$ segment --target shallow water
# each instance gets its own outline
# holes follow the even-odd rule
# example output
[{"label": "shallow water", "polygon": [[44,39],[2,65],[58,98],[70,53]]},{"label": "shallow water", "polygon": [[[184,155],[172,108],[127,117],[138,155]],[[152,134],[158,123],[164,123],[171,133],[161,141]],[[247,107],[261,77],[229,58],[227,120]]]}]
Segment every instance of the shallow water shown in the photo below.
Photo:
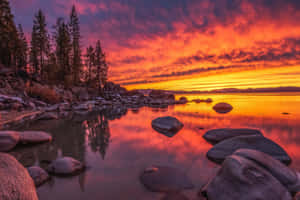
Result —
[{"label": "shallow water", "polygon": [[[166,109],[142,108],[138,110],[130,110],[119,119],[112,120],[112,116],[105,113],[93,113],[86,116],[79,116],[68,119],[56,121],[42,121],[27,125],[21,129],[49,131],[53,135],[54,141],[50,144],[46,144],[18,149],[12,154],[26,166],[37,165],[43,165],[43,160],[52,160],[61,156],[71,156],[85,163],[89,167],[84,173],[78,176],[65,178],[54,178],[49,182],[37,189],[40,200],[62,200],[69,199],[76,200],[83,199],[96,200],[103,199],[107,200],[128,199],[161,199],[165,195],[147,191],[139,181],[139,175],[143,169],[152,165],[163,165],[172,166],[182,169],[189,177],[196,186],[194,190],[187,190],[182,193],[190,199],[197,199],[197,193],[203,184],[216,173],[218,166],[207,160],[205,154],[212,146],[201,137],[207,130],[227,127],[236,128],[245,127],[261,129],[265,136],[275,141],[285,149],[294,161],[290,166],[300,172],[300,93],[287,93],[277,94],[233,94],[185,95],[190,99],[211,97],[215,102],[211,104],[203,103],[172,106]],[[184,128],[171,139],[154,131],[151,127],[151,121],[158,117],[167,115],[174,116],[184,123]],[[234,108],[229,114],[218,114],[212,108],[214,104],[219,102],[226,102],[232,104]],[[285,116],[281,113],[290,113]]]}]

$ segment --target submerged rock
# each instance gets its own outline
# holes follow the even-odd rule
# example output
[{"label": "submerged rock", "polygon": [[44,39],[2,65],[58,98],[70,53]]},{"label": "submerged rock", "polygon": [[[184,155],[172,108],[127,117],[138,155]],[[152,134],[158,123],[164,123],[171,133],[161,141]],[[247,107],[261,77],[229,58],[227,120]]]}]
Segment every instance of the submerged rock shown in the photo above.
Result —
[{"label": "submerged rock", "polygon": [[152,121],[152,125],[153,129],[169,137],[171,137],[175,135],[176,133],[182,129],[184,125],[177,119],[173,117],[168,116],[166,117],[161,117],[156,119]]},{"label": "submerged rock", "polygon": [[15,158],[7,154],[1,153],[0,154],[0,199],[3,200],[38,200],[38,199],[34,183],[27,171]]},{"label": "submerged rock", "polygon": [[140,177],[140,179],[143,185],[149,190],[155,192],[171,192],[180,191],[186,189],[192,189],[194,186],[191,182],[190,180],[185,173],[180,170],[176,168],[169,167],[163,166],[154,166],[144,170]]},{"label": "submerged rock", "polygon": [[48,181],[50,177],[47,172],[43,169],[37,166],[32,166],[27,169],[29,173],[29,174],[33,180],[34,182],[37,187],[41,185],[47,181]]},{"label": "submerged rock", "polygon": [[20,138],[20,142],[23,144],[34,144],[39,143],[48,142],[52,141],[52,136],[49,134],[45,132],[39,131],[25,131],[23,132],[19,132]]},{"label": "submerged rock", "polygon": [[253,129],[235,129],[226,128],[222,129],[216,129],[207,131],[203,137],[208,141],[215,144],[227,139],[239,136],[252,135],[258,135],[262,136],[262,134],[259,130]]},{"label": "submerged rock", "polygon": [[233,154],[238,156],[243,157],[254,162],[259,166],[265,169],[266,170],[275,177],[278,181],[282,183],[282,185],[286,187],[290,193],[294,194],[300,191],[300,181],[298,176],[297,173],[292,170],[277,160],[273,158],[267,154],[254,150],[246,149],[241,149],[237,151]]},{"label": "submerged rock", "polygon": [[230,104],[226,103],[220,103],[216,104],[213,108],[217,113],[224,114],[231,112],[233,109],[233,108]]},{"label": "submerged rock", "polygon": [[225,140],[217,144],[207,152],[207,157],[211,160],[217,163],[222,163],[225,159],[228,156],[232,155],[236,150],[241,149],[251,149],[261,151],[286,164],[290,164],[291,163],[291,159],[287,153],[277,144],[270,140],[262,136],[252,135],[254,136],[240,136]]},{"label": "submerged rock", "polygon": [[57,175],[74,175],[84,170],[85,166],[81,162],[70,157],[62,157],[64,158],[59,158],[54,161],[48,166],[47,171],[50,173]]},{"label": "submerged rock", "polygon": [[57,113],[49,112],[45,112],[47,113],[44,113],[38,117],[38,120],[57,120],[59,118]]},{"label": "submerged rock", "polygon": [[19,141],[20,137],[18,133],[14,131],[0,131],[0,152],[6,152],[11,150],[16,146]]},{"label": "submerged rock", "polygon": [[202,190],[202,194],[210,200],[252,200],[256,199],[267,200],[291,200],[292,198],[290,194],[286,188],[274,177],[266,170],[252,161],[242,157],[235,155],[227,157],[218,173]]}]

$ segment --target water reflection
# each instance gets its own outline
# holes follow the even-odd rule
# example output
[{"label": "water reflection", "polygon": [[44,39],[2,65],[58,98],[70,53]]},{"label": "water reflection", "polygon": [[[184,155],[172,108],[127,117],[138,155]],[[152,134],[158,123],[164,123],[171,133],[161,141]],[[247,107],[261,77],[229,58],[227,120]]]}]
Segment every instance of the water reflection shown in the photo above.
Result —
[{"label": "water reflection", "polygon": [[[165,195],[148,192],[139,182],[139,174],[144,168],[153,165],[164,165],[176,167],[186,172],[196,186],[194,190],[184,192],[183,195],[194,200],[199,189],[209,178],[215,174],[219,167],[206,159],[206,153],[212,146],[203,139],[202,135],[208,130],[218,128],[251,128],[260,129],[266,137],[276,142],[284,148],[293,160],[291,167],[300,171],[300,137],[299,133],[300,127],[300,94],[292,96],[232,95],[207,96],[213,98],[215,103],[211,104],[202,103],[198,104],[192,103],[166,108],[145,108],[128,110],[122,107],[108,109],[86,115],[75,115],[67,119],[55,121],[42,121],[27,125],[21,130],[42,130],[50,132],[53,136],[53,143],[16,149],[12,154],[26,166],[37,165],[46,165],[44,161],[50,161],[62,156],[71,156],[83,162],[88,166],[88,170],[79,176],[68,178],[54,178],[53,181],[39,188],[38,193],[41,200],[64,199],[71,199],[75,200],[86,199],[94,200],[99,199],[162,199]],[[183,129],[172,138],[168,138],[154,131],[151,126],[151,120],[167,115],[177,117],[184,125]],[[212,108],[214,104],[220,102],[229,102],[234,108],[231,112],[225,115],[217,114]],[[188,98],[206,98],[202,96],[188,96]],[[291,115],[282,115],[281,112],[289,112]]]}]

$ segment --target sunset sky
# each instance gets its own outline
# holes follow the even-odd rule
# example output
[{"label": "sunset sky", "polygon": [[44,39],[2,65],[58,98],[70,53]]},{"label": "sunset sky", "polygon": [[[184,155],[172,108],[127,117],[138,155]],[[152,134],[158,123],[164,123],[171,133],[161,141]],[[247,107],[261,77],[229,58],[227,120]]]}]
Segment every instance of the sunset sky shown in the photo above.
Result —
[{"label": "sunset sky", "polygon": [[68,17],[72,4],[76,4],[80,19],[82,34],[82,46],[85,47],[90,44],[95,44],[96,40],[100,39],[106,52],[110,68],[109,79],[130,89],[143,88],[169,89],[176,90],[206,90],[228,88],[254,88],[288,86],[300,86],[300,0],[294,0],[76,0],[10,0],[15,17],[15,21],[23,25],[27,34],[30,35],[34,13],[40,8],[46,13],[48,28],[52,32],[51,27],[55,22],[57,17]]}]

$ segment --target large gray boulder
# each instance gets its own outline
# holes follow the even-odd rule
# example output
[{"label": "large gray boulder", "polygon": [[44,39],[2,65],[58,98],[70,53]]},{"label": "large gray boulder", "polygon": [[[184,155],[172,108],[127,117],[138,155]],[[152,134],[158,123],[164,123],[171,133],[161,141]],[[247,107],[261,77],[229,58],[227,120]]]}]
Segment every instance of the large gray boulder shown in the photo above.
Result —
[{"label": "large gray boulder", "polygon": [[216,104],[213,108],[217,113],[224,114],[231,112],[233,109],[233,108],[230,104],[226,103],[220,103]]},{"label": "large gray boulder", "polygon": [[232,155],[236,150],[241,149],[251,149],[261,151],[286,164],[290,164],[291,163],[291,159],[287,153],[277,144],[270,140],[266,138],[261,136],[257,136],[253,135],[254,136],[240,136],[225,140],[217,144],[207,152],[207,157],[211,160],[217,163],[222,163],[225,159],[228,156]]},{"label": "large gray boulder", "polygon": [[81,162],[70,157],[61,157],[63,158],[59,158],[54,161],[48,166],[47,171],[52,174],[59,175],[75,175],[84,170],[85,166]]},{"label": "large gray boulder", "polygon": [[254,135],[258,135],[262,136],[262,134],[259,130],[253,129],[239,128],[241,129],[222,128],[224,129],[216,129],[207,131],[203,137],[208,141],[214,144],[215,144],[227,139],[239,136]]},{"label": "large gray boulder", "polygon": [[153,166],[144,170],[140,177],[141,183],[149,190],[155,192],[175,192],[180,191],[186,189],[192,189],[194,186],[190,180],[185,173],[180,170],[176,168],[164,166]]},{"label": "large gray boulder", "polygon": [[156,119],[152,121],[152,125],[153,129],[160,133],[161,133],[169,137],[171,137],[173,136],[182,129],[184,125],[177,119],[173,117],[168,116],[166,117],[161,117]]},{"label": "large gray boulder", "polygon": [[14,131],[0,131],[0,152],[6,152],[11,150],[16,146],[19,141],[20,137],[18,133]]},{"label": "large gray boulder", "polygon": [[20,142],[23,144],[34,144],[48,142],[52,141],[52,136],[49,134],[45,132],[41,131],[26,131],[22,132],[19,132],[20,138]]},{"label": "large gray boulder", "polygon": [[254,150],[246,149],[241,149],[236,151],[233,155],[237,155],[238,156],[243,157],[254,162],[259,166],[265,169],[266,170],[275,177],[278,181],[282,183],[282,185],[286,187],[290,193],[294,194],[300,191],[300,181],[298,176],[296,172],[292,170],[277,160],[273,158],[267,154]]},{"label": "large gray boulder", "polygon": [[270,173],[265,169],[258,165],[254,162],[245,158],[235,155],[227,157],[218,173],[202,190],[202,194],[210,200],[277,200],[291,200],[292,198],[290,194],[286,188]]},{"label": "large gray boulder", "polygon": [[37,166],[33,166],[26,169],[28,170],[28,171],[35,184],[36,187],[37,185],[37,187],[41,185],[50,179],[50,177],[48,173],[43,169]]},{"label": "large gray boulder", "polygon": [[3,200],[38,200],[37,194],[36,193],[36,189],[33,181],[29,175],[26,169],[13,157],[7,154],[1,153],[0,154],[0,199]]}]

